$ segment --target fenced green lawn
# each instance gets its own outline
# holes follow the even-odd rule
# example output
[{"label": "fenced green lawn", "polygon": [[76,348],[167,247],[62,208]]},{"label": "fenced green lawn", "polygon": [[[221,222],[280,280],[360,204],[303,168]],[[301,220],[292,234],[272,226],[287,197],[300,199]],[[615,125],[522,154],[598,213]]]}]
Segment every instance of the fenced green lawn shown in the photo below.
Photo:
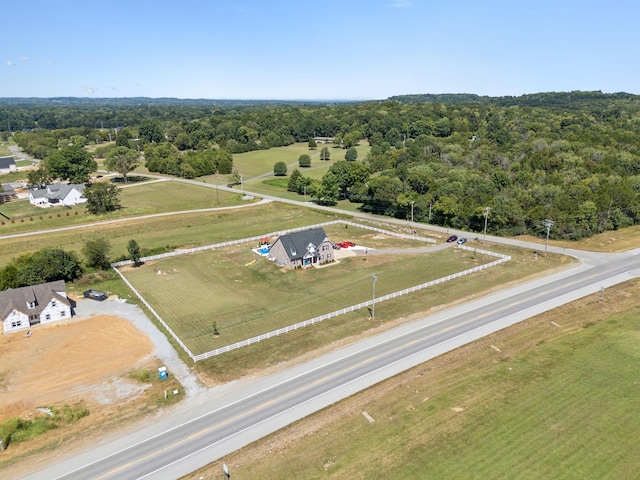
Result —
[{"label": "fenced green lawn", "polygon": [[[368,300],[372,298],[372,273],[377,276],[376,295],[381,296],[488,262],[489,258],[460,250],[452,249],[424,254],[400,254],[357,256],[346,258],[326,267],[292,271],[281,268],[263,258],[252,264],[259,257],[249,249],[255,245],[245,245],[181,256],[148,263],[140,268],[125,268],[124,274],[195,355]],[[368,246],[375,248],[383,241],[408,246],[406,241],[371,238]],[[215,320],[220,337],[213,337],[212,324]],[[357,229],[349,228],[349,238],[358,238]],[[363,310],[360,315],[369,316],[368,310]]]}]

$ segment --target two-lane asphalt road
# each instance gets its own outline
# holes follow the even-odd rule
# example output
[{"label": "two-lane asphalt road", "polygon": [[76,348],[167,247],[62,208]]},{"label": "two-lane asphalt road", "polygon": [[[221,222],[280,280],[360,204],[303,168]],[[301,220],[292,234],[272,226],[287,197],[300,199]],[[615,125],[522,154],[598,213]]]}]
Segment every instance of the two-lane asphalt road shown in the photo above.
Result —
[{"label": "two-lane asphalt road", "polygon": [[220,396],[182,416],[179,421],[172,419],[113,443],[102,446],[49,468],[30,477],[34,479],[99,479],[178,478],[284,426],[367,387],[452,349],[529,317],[636,276],[640,269],[640,255],[629,253],[608,256],[609,262],[595,262],[595,266],[583,265],[547,278],[536,280],[451,309],[363,341],[273,376],[255,385],[248,385],[226,396]]}]

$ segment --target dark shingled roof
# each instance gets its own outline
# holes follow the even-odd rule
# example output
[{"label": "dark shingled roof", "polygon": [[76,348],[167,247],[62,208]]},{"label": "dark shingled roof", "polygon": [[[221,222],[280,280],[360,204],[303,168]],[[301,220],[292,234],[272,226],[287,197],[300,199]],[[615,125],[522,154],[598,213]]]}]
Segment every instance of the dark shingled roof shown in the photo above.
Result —
[{"label": "dark shingled roof", "polygon": [[321,228],[312,229],[284,235],[279,238],[283,245],[287,254],[291,260],[295,260],[302,259],[305,255],[310,244],[314,246],[316,250],[325,239],[327,236],[325,231]]},{"label": "dark shingled roof", "polygon": [[2,169],[6,169],[13,165],[15,165],[15,162],[14,157],[10,156],[3,156],[5,157],[0,157],[0,168]]},{"label": "dark shingled roof", "polygon": [[[68,306],[72,305],[66,296],[57,295],[58,291],[66,292],[65,282],[62,280],[52,282],[0,291],[0,321],[4,320],[7,316],[14,308],[26,315],[36,315],[41,313],[44,307],[46,307],[53,297]],[[27,303],[36,301],[36,309],[27,309]]]}]

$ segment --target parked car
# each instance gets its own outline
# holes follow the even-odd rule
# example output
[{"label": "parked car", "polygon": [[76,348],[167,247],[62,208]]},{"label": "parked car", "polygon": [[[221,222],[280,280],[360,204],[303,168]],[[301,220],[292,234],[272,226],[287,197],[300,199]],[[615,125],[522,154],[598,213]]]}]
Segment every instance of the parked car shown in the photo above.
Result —
[{"label": "parked car", "polygon": [[95,300],[100,301],[106,300],[108,297],[106,293],[104,292],[99,291],[91,289],[83,292],[83,296],[86,298]]},{"label": "parked car", "polygon": [[461,238],[457,240],[457,244],[461,245],[467,242],[467,239],[463,237],[464,238]]},{"label": "parked car", "polygon": [[446,242],[449,243],[455,242],[458,238],[456,235],[452,235],[448,238],[447,238]]}]

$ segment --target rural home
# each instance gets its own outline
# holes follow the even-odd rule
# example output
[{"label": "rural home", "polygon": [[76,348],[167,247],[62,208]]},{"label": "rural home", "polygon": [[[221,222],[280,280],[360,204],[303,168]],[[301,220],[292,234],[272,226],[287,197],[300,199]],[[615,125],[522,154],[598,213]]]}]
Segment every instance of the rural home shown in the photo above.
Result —
[{"label": "rural home", "polygon": [[0,157],[0,174],[13,172],[17,170],[14,158],[11,156],[3,156],[5,157]]},{"label": "rural home", "polygon": [[330,262],[334,260],[333,251],[335,245],[327,236],[322,227],[313,229],[282,235],[273,243],[269,250],[269,257],[273,259],[278,265],[282,265],[291,269],[308,267],[319,264]]},{"label": "rural home", "polygon": [[314,137],[314,141],[318,144],[324,144],[333,143],[334,141],[334,137]]},{"label": "rural home", "polygon": [[3,183],[2,185],[1,183],[0,194],[0,203],[6,202],[9,201],[14,198],[17,198],[17,195],[12,185],[8,183]]},{"label": "rural home", "polygon": [[66,294],[65,281],[60,280],[42,284],[0,291],[0,317],[3,327],[3,334],[26,329],[38,324],[44,324],[71,318],[72,314],[71,303]]},{"label": "rural home", "polygon": [[60,205],[69,206],[87,202],[87,199],[83,197],[85,186],[81,184],[69,184],[58,183],[49,185],[41,189],[34,189],[29,191],[29,200],[31,204],[42,207],[47,207]]}]

